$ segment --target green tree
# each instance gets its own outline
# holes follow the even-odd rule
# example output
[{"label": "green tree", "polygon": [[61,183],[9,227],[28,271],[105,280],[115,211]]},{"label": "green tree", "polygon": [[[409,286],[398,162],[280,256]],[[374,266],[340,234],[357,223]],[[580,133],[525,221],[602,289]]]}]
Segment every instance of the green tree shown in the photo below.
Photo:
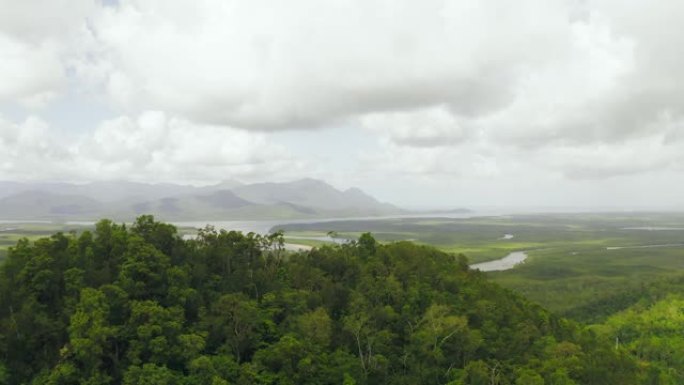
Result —
[{"label": "green tree", "polygon": [[196,341],[179,341],[183,328],[184,319],[183,310],[178,307],[171,307],[167,308],[154,301],[135,301],[131,303],[131,314],[127,324],[129,339],[128,359],[134,364],[153,363],[159,365],[172,365],[179,366],[186,352],[180,349],[194,346],[195,351],[200,351],[204,342]]},{"label": "green tree", "polygon": [[154,247],[144,242],[142,239],[134,237],[130,241],[122,263],[118,283],[129,295],[132,299],[145,300],[161,300],[166,297],[168,288],[167,273],[171,266],[169,257]]},{"label": "green tree", "polygon": [[101,291],[85,287],[81,292],[80,299],[75,312],[71,317],[69,328],[69,338],[70,344],[69,355],[73,355],[73,360],[85,377],[96,378],[100,381],[111,380],[108,374],[103,373],[105,361],[115,362],[119,359],[111,350],[112,340],[116,335],[118,329],[108,324],[109,310],[105,295]]},{"label": "green tree", "polygon": [[123,381],[123,385],[180,385],[181,381],[179,375],[166,367],[153,364],[145,364],[141,366],[133,366],[129,367],[124,376]]},{"label": "green tree", "polygon": [[531,369],[523,368],[516,371],[516,376],[515,385],[544,385],[544,380],[539,373]]},{"label": "green tree", "polygon": [[327,348],[330,344],[333,330],[333,322],[324,308],[320,307],[315,310],[304,314],[298,317],[297,322],[297,329],[304,340],[318,346],[323,349]]},{"label": "green tree", "polygon": [[211,340],[220,347],[226,347],[228,351],[233,353],[238,363],[242,362],[246,357],[254,348],[258,342],[259,338],[259,327],[262,320],[260,312],[255,302],[249,299],[244,294],[225,294],[218,299],[209,312],[205,319],[205,326],[209,332]]}]

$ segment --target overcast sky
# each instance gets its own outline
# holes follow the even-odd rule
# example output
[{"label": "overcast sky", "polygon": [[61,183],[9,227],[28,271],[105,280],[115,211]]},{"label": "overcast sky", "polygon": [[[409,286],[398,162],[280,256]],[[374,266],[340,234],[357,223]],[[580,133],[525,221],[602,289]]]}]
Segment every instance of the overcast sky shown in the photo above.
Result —
[{"label": "overcast sky", "polygon": [[228,179],[250,182],[321,178],[340,188],[357,186],[383,200],[406,206],[553,206],[684,209],[684,2],[676,0],[643,1],[543,0],[406,0],[255,0],[109,0],[0,0],[0,180],[39,180],[62,181],[124,180],[206,184]]}]

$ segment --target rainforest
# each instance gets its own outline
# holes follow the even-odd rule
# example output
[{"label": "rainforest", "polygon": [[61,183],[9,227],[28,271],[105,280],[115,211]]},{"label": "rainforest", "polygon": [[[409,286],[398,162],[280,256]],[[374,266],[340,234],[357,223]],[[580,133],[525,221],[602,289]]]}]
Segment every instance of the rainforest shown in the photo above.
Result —
[{"label": "rainforest", "polygon": [[266,235],[213,229],[208,225],[189,240],[179,235],[176,227],[142,215],[129,226],[101,219],[91,231],[59,233],[32,241],[23,238],[10,248],[0,270],[0,383],[11,384],[436,384],[467,385],[674,384],[682,382],[683,350],[684,298],[674,295],[646,298],[637,307],[618,313],[599,324],[588,325],[561,317],[490,281],[483,272],[468,268],[468,257],[409,242],[379,242],[369,233],[362,233],[358,239],[341,245],[326,245],[299,252],[285,251],[282,231]]}]

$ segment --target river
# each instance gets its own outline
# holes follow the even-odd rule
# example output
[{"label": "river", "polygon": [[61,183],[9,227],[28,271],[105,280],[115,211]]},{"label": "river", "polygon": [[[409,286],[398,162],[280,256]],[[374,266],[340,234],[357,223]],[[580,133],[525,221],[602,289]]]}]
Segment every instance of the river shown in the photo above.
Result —
[{"label": "river", "polygon": [[476,269],[484,272],[497,271],[501,271],[508,270],[513,268],[517,265],[523,262],[527,259],[528,255],[523,251],[516,251],[510,253],[506,256],[500,259],[470,265],[470,269]]}]

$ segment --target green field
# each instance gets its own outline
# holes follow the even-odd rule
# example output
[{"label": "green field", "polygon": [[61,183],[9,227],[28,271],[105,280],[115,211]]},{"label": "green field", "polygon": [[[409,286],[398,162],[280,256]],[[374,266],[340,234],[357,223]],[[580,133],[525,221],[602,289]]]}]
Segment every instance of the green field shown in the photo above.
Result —
[{"label": "green field", "polygon": [[[335,231],[342,237],[354,238],[363,232],[370,232],[381,241],[411,240],[420,243],[433,245],[450,252],[465,254],[472,263],[501,258],[512,251],[525,250],[529,256],[526,262],[512,270],[487,274],[492,279],[559,313],[586,319],[595,314],[588,314],[593,303],[628,302],[626,293],[643,290],[644,286],[665,279],[675,279],[684,273],[684,230],[684,215],[654,213],[632,214],[593,214],[522,215],[465,219],[405,219],[362,221],[343,221],[318,224],[303,224],[280,226],[290,236],[323,236],[329,231]],[[651,230],[629,229],[634,227],[671,228],[671,230]],[[669,244],[673,246],[645,248],[639,246]],[[504,234],[513,234],[513,239],[502,239]],[[611,247],[628,247],[620,249],[607,249]]]}]

